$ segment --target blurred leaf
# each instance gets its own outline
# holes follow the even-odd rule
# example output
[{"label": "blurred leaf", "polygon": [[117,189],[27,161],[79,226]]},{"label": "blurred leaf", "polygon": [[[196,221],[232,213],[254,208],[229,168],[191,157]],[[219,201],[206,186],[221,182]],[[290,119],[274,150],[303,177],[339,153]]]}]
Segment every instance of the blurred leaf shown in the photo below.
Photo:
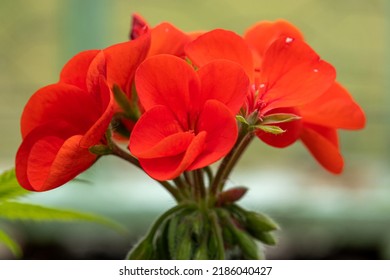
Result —
[{"label": "blurred leaf", "polygon": [[0,203],[0,218],[14,220],[37,221],[41,222],[48,221],[68,222],[79,221],[84,221],[96,223],[106,226],[115,230],[122,233],[126,231],[124,227],[113,221],[103,217],[95,215],[77,212],[69,210],[56,209],[42,206],[24,203],[14,202],[8,201],[6,202]]},{"label": "blurred leaf", "polygon": [[31,193],[31,192],[24,189],[20,186],[16,178],[14,169],[12,169],[2,173],[0,176],[0,201],[19,197],[26,195]]},{"label": "blurred leaf", "polygon": [[2,243],[18,258],[22,256],[22,251],[19,245],[6,233],[0,229],[0,243]]}]

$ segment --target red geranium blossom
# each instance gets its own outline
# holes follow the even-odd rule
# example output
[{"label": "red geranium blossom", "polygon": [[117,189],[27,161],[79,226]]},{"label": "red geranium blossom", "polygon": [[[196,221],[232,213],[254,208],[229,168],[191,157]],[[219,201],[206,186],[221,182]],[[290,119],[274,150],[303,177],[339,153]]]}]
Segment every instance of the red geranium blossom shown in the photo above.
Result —
[{"label": "red geranium blossom", "polygon": [[233,146],[237,138],[237,127],[235,116],[242,104],[248,89],[249,81],[244,71],[238,64],[223,60],[215,61],[205,65],[196,71],[185,61],[177,57],[169,55],[158,55],[145,60],[138,68],[135,79],[138,93],[141,102],[146,111],[136,124],[130,139],[129,147],[132,154],[138,158],[141,165],[150,176],[158,180],[166,180],[175,178],[186,170],[192,170],[204,167],[218,160],[228,153]]},{"label": "red geranium blossom", "polygon": [[191,41],[190,36],[166,21],[154,27],[150,27],[144,19],[136,13],[133,17],[130,35],[131,40],[111,46],[103,50],[107,59],[107,78],[110,89],[116,84],[127,98],[127,101],[131,108],[132,112],[125,112],[125,116],[122,113],[124,109],[117,105],[115,110],[118,114],[115,115],[116,125],[121,126],[121,135],[127,138],[139,116],[144,111],[138,102],[138,98],[134,88],[134,78],[135,70],[142,61],[151,56],[159,54],[169,54],[181,57],[184,57],[184,46]]},{"label": "red geranium blossom", "polygon": [[[285,21],[278,21],[274,22],[262,22],[248,29],[243,38],[232,32],[223,30],[215,30],[201,36],[187,46],[186,53],[196,66],[200,66],[215,59],[225,58],[239,63],[245,68],[246,72],[252,83],[252,87],[248,95],[243,111],[245,117],[257,112],[259,121],[272,114],[293,114],[301,117],[301,119],[278,125],[287,132],[279,135],[274,135],[260,130],[256,132],[257,136],[265,142],[276,147],[285,147],[293,143],[300,138],[320,163],[327,169],[335,173],[341,172],[343,163],[338,147],[336,128],[350,128],[355,129],[364,127],[364,114],[360,108],[340,85],[335,82],[335,70],[331,65],[324,61],[304,42],[301,34],[297,28]],[[328,112],[328,122],[323,122],[318,126],[316,122],[311,120],[323,112],[314,110],[319,103]],[[351,113],[349,117],[353,125],[341,126],[339,120],[345,117],[346,112]]]},{"label": "red geranium blossom", "polygon": [[103,53],[97,50],[83,51],[71,59],[64,67],[61,73],[59,82],[39,89],[30,99],[24,109],[21,121],[21,129],[23,141],[16,155],[16,175],[19,182],[24,188],[34,191],[45,191],[58,187],[67,182],[91,166],[96,161],[97,156],[89,152],[88,148],[94,145],[105,143],[105,133],[113,113],[113,100],[109,89],[105,81],[105,61]]}]

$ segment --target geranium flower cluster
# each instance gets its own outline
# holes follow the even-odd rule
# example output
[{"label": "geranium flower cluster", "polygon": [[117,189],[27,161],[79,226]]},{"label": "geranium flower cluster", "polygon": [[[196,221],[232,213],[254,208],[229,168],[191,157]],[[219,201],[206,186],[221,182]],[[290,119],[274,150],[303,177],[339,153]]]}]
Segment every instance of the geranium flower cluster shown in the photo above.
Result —
[{"label": "geranium flower cluster", "polygon": [[[89,168],[101,156],[113,154],[135,164],[160,183],[180,202],[194,197],[209,198],[209,205],[219,206],[236,201],[245,192],[240,188],[223,193],[224,185],[238,159],[252,140],[256,138],[274,147],[284,148],[300,140],[323,167],[333,173],[340,173],[343,168],[343,159],[340,152],[337,133],[338,129],[359,129],[365,126],[365,114],[345,88],[337,81],[335,68],[323,59],[310,47],[296,27],[284,20],[258,22],[241,35],[224,29],[187,33],[166,22],[151,28],[139,15],[134,15],[129,40],[100,50],[87,50],[76,55],[63,67],[58,83],[43,87],[33,94],[24,109],[21,121],[22,142],[16,157],[16,174],[21,185],[28,190],[45,191],[61,186]],[[208,166],[222,159],[222,162],[215,173]]]}]

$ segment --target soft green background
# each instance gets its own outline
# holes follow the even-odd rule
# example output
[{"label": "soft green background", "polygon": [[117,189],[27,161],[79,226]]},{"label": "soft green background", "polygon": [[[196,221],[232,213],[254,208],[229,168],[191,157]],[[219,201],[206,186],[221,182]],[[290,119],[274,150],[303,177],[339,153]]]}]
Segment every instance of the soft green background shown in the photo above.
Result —
[{"label": "soft green background", "polygon": [[[325,59],[336,67],[339,81],[348,88],[367,114],[367,126],[363,131],[341,132],[341,144],[346,163],[344,175],[334,176],[321,169],[300,143],[283,150],[270,148],[257,141],[244,157],[241,166],[233,176],[231,185],[246,184],[251,190],[243,203],[253,208],[275,215],[284,226],[279,247],[269,251],[272,258],[298,258],[301,252],[305,257],[322,258],[333,249],[353,248],[358,253],[346,253],[352,257],[390,258],[390,206],[389,145],[390,135],[388,106],[390,106],[389,85],[385,77],[389,75],[389,22],[388,17],[390,6],[385,0],[285,0],[242,0],[238,1],[206,0],[188,1],[116,0],[39,0],[35,1],[1,0],[0,8],[0,171],[13,166],[13,158],[20,143],[19,120],[24,105],[35,90],[44,85],[56,82],[62,66],[68,59],[81,50],[103,48],[111,44],[127,40],[131,13],[140,13],[152,26],[163,21],[168,21],[185,31],[225,28],[241,33],[249,26],[260,20],[287,19],[301,29],[310,45]],[[81,177],[92,182],[88,185],[73,183],[48,193],[34,195],[31,199],[39,203],[68,207],[106,214],[124,221],[134,236],[142,232],[155,215],[173,204],[170,197],[135,169],[115,159],[106,158]],[[22,229],[17,231],[23,243],[30,238],[44,242],[54,236],[62,237],[64,246],[75,243],[75,235],[86,252],[103,240],[120,247],[127,242],[115,237],[110,242],[111,233],[96,233],[92,239],[87,232],[101,229],[68,227],[60,233],[48,225],[32,227],[31,233],[27,234]],[[365,254],[375,247],[374,254]]]}]

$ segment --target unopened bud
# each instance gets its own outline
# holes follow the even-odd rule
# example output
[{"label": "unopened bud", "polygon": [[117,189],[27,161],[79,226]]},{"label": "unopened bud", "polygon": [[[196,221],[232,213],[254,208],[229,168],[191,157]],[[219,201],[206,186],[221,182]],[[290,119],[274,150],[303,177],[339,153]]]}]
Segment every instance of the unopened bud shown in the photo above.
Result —
[{"label": "unopened bud", "polygon": [[220,193],[217,200],[217,205],[220,206],[233,203],[237,201],[243,197],[247,191],[247,188],[243,187],[237,187],[230,189]]},{"label": "unopened bud", "polygon": [[257,232],[266,232],[276,230],[280,229],[279,228],[275,221],[274,221],[269,217],[263,214],[254,212],[252,211],[247,211],[249,212],[245,212],[246,220],[246,227],[252,231]]},{"label": "unopened bud", "polygon": [[259,253],[259,248],[255,241],[254,241],[252,237],[243,231],[237,229],[237,230],[234,231],[234,236],[240,248],[241,248],[244,255],[247,259],[251,259],[255,260],[260,258]]},{"label": "unopened bud", "polygon": [[255,234],[252,231],[251,233],[253,236],[254,237],[263,243],[267,245],[272,245],[270,246],[276,245],[277,241],[272,233],[268,232],[259,232]]}]

